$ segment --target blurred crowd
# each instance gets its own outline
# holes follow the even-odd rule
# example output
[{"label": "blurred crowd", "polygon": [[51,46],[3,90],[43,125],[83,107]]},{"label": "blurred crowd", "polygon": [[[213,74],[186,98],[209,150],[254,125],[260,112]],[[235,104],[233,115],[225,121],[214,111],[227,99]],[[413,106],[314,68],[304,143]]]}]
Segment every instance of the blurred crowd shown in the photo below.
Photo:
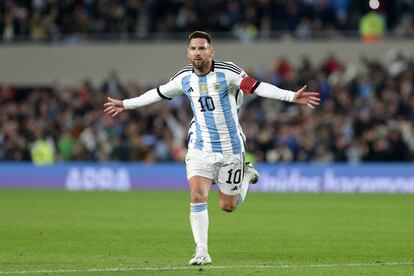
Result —
[{"label": "blurred crowd", "polygon": [[[181,32],[186,33],[199,29],[211,32],[217,37],[219,32],[233,33],[235,37],[245,40],[270,37],[287,33],[303,39],[314,37],[339,36],[358,31],[361,18],[370,11],[368,1],[334,0],[227,0],[194,1],[174,0],[2,0],[0,4],[0,39],[4,41],[15,41],[27,39],[42,41],[60,41],[75,42],[82,37],[98,39],[132,39],[147,38],[155,34],[161,35]],[[381,15],[389,32],[401,35],[414,34],[414,2],[410,0],[379,0],[380,5],[376,12]]]},{"label": "blurred crowd", "polygon": [[[245,95],[244,103],[240,112],[240,121],[247,137],[247,155],[250,160],[261,162],[288,162],[303,161],[320,163],[333,162],[414,161],[414,63],[412,57],[398,51],[389,51],[386,63],[373,59],[362,58],[363,67],[348,65],[333,55],[329,55],[321,64],[312,64],[306,55],[296,67],[284,58],[277,59],[272,66],[248,70],[249,75],[287,89],[296,90],[306,83],[310,89],[320,91],[322,103],[315,111],[309,108],[250,95]],[[164,162],[182,161],[185,155],[188,125],[192,117],[189,101],[184,96],[168,101],[163,101],[137,110],[125,112],[114,118],[103,115],[103,104],[108,95],[117,98],[135,97],[153,87],[144,87],[133,81],[125,81],[113,70],[101,85],[93,85],[87,79],[71,87],[66,87],[56,83],[53,87],[39,88],[19,88],[0,85],[0,100],[3,104],[0,110],[0,161],[31,161],[38,163],[49,163],[76,160]]]}]

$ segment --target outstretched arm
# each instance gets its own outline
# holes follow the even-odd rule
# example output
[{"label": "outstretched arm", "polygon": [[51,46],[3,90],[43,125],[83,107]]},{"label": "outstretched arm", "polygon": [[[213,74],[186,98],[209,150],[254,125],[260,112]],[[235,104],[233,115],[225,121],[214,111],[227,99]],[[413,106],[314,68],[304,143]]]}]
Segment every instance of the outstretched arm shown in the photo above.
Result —
[{"label": "outstretched arm", "polygon": [[157,89],[152,89],[140,96],[134,98],[122,100],[116,99],[109,97],[106,99],[109,101],[104,104],[104,112],[108,115],[114,117],[120,113],[124,111],[129,109],[133,109],[151,104],[160,101],[162,98],[157,91]]},{"label": "outstretched arm", "polygon": [[304,86],[295,93],[295,92],[289,90],[285,90],[265,82],[260,82],[250,77],[246,77],[241,80],[240,84],[240,88],[243,92],[248,93],[255,93],[260,96],[268,98],[277,99],[282,101],[293,102],[297,104],[306,105],[311,108],[316,108],[314,107],[320,104],[320,97],[318,92],[310,91],[306,91],[306,85]]},{"label": "outstretched arm", "polygon": [[133,109],[148,105],[159,101],[163,99],[167,99],[170,100],[176,96],[181,95],[183,92],[180,83],[175,81],[171,81],[167,83],[156,88],[152,89],[140,96],[129,99],[122,100],[116,99],[109,97],[106,99],[109,101],[104,104],[104,112],[108,115],[113,117],[126,110]]}]

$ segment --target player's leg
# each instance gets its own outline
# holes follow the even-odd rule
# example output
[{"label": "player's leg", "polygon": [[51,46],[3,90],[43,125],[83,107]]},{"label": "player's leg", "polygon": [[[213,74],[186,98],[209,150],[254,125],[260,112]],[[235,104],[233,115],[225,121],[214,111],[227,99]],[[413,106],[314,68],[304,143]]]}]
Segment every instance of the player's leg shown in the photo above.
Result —
[{"label": "player's leg", "polygon": [[235,211],[238,205],[238,203],[239,195],[227,195],[220,191],[219,196],[219,206],[223,211],[227,212],[231,212]]},{"label": "player's leg", "polygon": [[212,184],[212,180],[201,176],[192,176],[189,181],[191,198],[190,215],[190,222],[193,235],[196,246],[196,251],[194,257],[190,260],[189,264],[194,265],[202,265],[211,263],[211,259],[208,253],[208,229],[209,225],[208,208],[208,196],[210,188]]},{"label": "player's leg", "polygon": [[207,166],[206,158],[203,158],[203,153],[200,151],[190,150],[187,154],[186,161],[187,177],[189,182],[191,202],[190,205],[190,222],[193,235],[196,246],[196,251],[194,257],[190,260],[189,264],[194,265],[202,265],[211,263],[211,259],[208,253],[208,229],[209,225],[208,208],[208,197],[212,182],[213,175],[209,166]]},{"label": "player's leg", "polygon": [[245,199],[246,198],[248,189],[250,184],[255,184],[258,182],[259,176],[258,172],[256,171],[251,162],[247,162],[245,165],[244,170],[244,176],[241,184],[239,197],[238,198],[237,205],[240,205]]},{"label": "player's leg", "polygon": [[258,179],[258,173],[253,167],[251,163],[244,164],[243,159],[240,159],[236,156],[234,156],[232,162],[232,163],[223,165],[219,172],[218,182],[220,189],[219,205],[221,209],[227,212],[232,212],[245,200],[250,183],[257,183]]},{"label": "player's leg", "polygon": [[224,211],[229,212],[233,212],[237,208],[237,204],[240,192],[241,192],[242,182],[244,174],[244,163],[242,153],[237,155],[225,155],[222,159],[223,161],[220,165],[218,170],[217,181],[220,191],[219,196],[219,207]]}]

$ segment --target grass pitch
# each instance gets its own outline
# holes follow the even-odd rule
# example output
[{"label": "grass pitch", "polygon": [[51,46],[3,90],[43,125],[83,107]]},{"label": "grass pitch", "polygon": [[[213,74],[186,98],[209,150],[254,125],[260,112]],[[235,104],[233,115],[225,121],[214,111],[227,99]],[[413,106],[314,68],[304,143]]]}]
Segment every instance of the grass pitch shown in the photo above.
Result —
[{"label": "grass pitch", "polygon": [[139,274],[188,275],[345,275],[414,275],[414,195],[310,194],[277,194],[250,193],[241,208],[233,213],[225,213],[217,208],[217,192],[212,192],[209,203],[210,226],[209,249],[213,262],[213,266],[191,267],[186,264],[193,253],[194,247],[188,219],[189,213],[189,197],[187,191],[77,192],[54,190],[0,190],[0,275],[135,275]]}]

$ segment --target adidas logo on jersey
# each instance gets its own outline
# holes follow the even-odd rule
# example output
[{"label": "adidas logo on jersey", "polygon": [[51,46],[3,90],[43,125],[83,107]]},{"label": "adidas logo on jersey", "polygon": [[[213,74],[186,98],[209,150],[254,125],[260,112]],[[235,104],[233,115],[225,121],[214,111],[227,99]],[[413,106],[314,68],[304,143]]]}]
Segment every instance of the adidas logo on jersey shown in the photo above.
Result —
[{"label": "adidas logo on jersey", "polygon": [[237,191],[238,189],[238,187],[236,186],[232,188],[231,191]]},{"label": "adidas logo on jersey", "polygon": [[190,87],[187,92],[190,93],[194,91],[192,87]]}]

